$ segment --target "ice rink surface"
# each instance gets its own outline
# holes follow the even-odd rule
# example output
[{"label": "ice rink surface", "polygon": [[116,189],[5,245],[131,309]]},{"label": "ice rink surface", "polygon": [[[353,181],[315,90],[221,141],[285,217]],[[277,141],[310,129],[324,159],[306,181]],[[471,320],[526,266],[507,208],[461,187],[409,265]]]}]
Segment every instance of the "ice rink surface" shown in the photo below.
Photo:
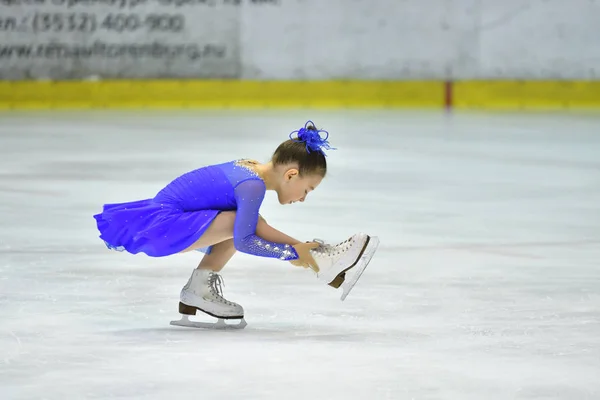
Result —
[{"label": "ice rink surface", "polygon": [[[446,115],[434,111],[237,112],[180,111],[170,112],[0,113],[0,399],[282,399],[420,399],[490,400],[495,399],[556,399],[575,400],[600,399],[600,116],[587,114],[529,113],[481,113]],[[169,326],[169,321],[177,318],[179,291],[202,256],[198,253],[159,258],[109,251],[99,238],[93,217],[104,204],[150,198],[176,176],[200,166],[246,157],[267,161],[275,147],[308,119],[330,132],[329,174],[303,205],[280,206],[270,191],[261,212],[272,226],[305,241],[316,237],[335,243],[360,230],[380,237],[382,245],[347,301],[339,301],[340,291],[318,284],[312,273],[277,260],[238,254],[223,271],[225,297],[244,305],[248,327],[241,331],[211,331]]]}]

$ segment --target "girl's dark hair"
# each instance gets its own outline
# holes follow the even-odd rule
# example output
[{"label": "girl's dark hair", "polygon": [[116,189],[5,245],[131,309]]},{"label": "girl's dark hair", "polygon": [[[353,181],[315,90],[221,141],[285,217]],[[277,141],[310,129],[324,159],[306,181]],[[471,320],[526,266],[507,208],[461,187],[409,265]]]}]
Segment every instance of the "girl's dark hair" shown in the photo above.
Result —
[{"label": "girl's dark hair", "polygon": [[[326,157],[323,153],[316,151],[308,152],[305,141],[289,139],[279,145],[272,156],[272,161],[274,166],[283,165],[290,163],[298,163],[299,175],[304,176],[316,174],[325,177],[327,169]],[[305,129],[312,131],[318,131],[314,125],[310,124]]]}]

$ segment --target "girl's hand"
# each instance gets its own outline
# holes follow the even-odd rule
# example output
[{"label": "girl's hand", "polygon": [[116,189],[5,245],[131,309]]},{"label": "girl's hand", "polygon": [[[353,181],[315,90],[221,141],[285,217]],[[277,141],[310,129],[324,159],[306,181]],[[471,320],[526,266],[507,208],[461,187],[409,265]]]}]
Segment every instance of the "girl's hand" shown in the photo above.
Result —
[{"label": "girl's hand", "polygon": [[292,246],[296,251],[299,257],[299,258],[295,260],[291,260],[292,265],[306,268],[310,268],[317,273],[319,272],[319,268],[317,264],[310,253],[310,250],[319,247],[319,243],[313,242],[309,242],[307,243],[299,243],[293,246]]}]

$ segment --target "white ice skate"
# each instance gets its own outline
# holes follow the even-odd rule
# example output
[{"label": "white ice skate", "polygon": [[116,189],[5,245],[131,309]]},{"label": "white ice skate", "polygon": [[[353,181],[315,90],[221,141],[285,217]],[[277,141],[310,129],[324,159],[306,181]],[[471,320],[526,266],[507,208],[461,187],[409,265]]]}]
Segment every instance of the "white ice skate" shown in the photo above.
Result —
[{"label": "white ice skate", "polygon": [[341,298],[342,302],[346,298],[370,262],[377,249],[379,242],[379,238],[370,236],[363,233],[359,233],[340,243],[335,245],[328,245],[319,240],[314,240],[321,245],[310,252],[319,267],[318,279],[323,282],[335,288],[342,287],[343,291]]},{"label": "white ice skate", "polygon": [[[169,322],[172,325],[201,328],[224,329],[243,329],[247,324],[244,318],[244,311],[241,305],[224,299],[222,295],[222,277],[218,274],[212,271],[195,269],[192,274],[187,283],[182,289],[180,295],[179,312],[182,316],[181,320]],[[197,310],[219,319],[216,323],[191,321],[189,315],[196,315]],[[240,320],[239,324],[226,324],[225,320],[234,319]]]}]

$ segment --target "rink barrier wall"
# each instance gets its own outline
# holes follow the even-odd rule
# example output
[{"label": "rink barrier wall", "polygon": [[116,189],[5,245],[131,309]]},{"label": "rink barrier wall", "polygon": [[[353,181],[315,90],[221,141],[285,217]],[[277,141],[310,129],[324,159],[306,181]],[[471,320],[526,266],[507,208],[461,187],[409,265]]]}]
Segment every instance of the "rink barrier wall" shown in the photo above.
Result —
[{"label": "rink barrier wall", "polygon": [[451,82],[429,81],[250,81],[228,80],[121,80],[111,81],[0,81],[0,109],[24,110],[29,109],[109,109],[228,108],[402,108],[406,107],[427,108],[490,109],[531,109],[600,108],[600,81],[465,81]]}]

